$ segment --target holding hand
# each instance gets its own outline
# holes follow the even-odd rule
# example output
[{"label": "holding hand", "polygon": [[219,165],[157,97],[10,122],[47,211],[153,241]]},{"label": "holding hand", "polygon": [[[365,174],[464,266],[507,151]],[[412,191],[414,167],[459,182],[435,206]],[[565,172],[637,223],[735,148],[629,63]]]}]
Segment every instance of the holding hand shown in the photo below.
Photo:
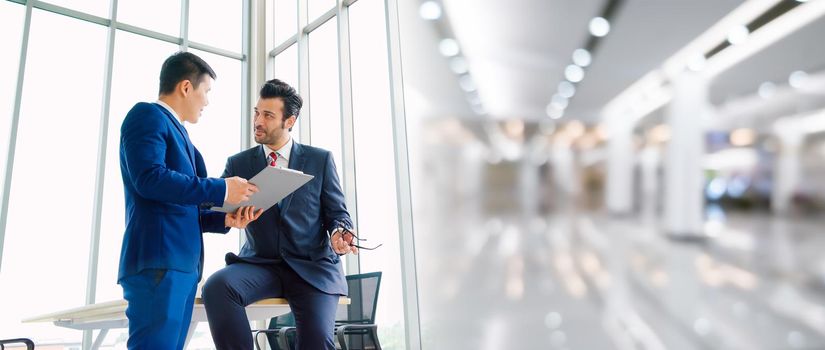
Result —
[{"label": "holding hand", "polygon": [[226,202],[230,204],[237,204],[249,200],[249,197],[254,193],[258,192],[258,188],[253,184],[247,182],[247,180],[236,176],[225,179],[227,195]]},{"label": "holding hand", "polygon": [[225,217],[225,226],[243,229],[251,222],[259,218],[263,212],[263,209],[258,209],[257,212],[253,206],[239,207],[235,212],[231,213],[227,213]]},{"label": "holding hand", "polygon": [[350,230],[341,230],[337,230],[331,235],[330,240],[332,247],[336,254],[340,255],[344,255],[349,253],[358,254],[358,248],[354,245],[353,240],[355,236],[354,232]]}]

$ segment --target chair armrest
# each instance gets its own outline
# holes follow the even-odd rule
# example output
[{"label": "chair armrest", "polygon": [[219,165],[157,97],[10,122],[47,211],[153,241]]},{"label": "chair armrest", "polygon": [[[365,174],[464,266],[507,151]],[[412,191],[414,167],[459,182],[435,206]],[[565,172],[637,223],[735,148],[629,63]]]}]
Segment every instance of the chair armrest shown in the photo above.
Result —
[{"label": "chair armrest", "polygon": [[279,330],[278,343],[279,347],[284,350],[292,349],[289,347],[287,333],[292,332],[296,332],[296,328],[294,327],[283,327]]},{"label": "chair armrest", "polygon": [[27,350],[33,350],[34,348],[34,343],[29,339],[19,338],[17,339],[12,339],[0,340],[0,349],[4,349],[5,348],[3,345],[18,343],[26,344]]},{"label": "chair armrest", "polygon": [[296,331],[296,327],[280,327],[280,328],[257,330],[253,330],[254,334],[254,342],[257,349],[260,350],[260,347],[257,340],[259,334],[275,334],[280,348],[286,350],[291,348],[288,345],[287,333]]},{"label": "chair armrest", "polygon": [[356,324],[346,324],[336,325],[335,332],[338,338],[339,343],[341,346],[342,350],[346,350],[349,348],[346,339],[346,332],[349,330],[368,330],[376,343],[377,349],[381,349],[380,343],[377,336],[377,324]]}]

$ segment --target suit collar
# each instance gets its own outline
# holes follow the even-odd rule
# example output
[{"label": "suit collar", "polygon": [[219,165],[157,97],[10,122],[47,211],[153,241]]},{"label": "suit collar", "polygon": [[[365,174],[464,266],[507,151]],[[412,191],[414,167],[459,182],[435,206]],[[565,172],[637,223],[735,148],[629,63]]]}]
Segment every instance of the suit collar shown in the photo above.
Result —
[{"label": "suit collar", "polygon": [[161,101],[157,101],[156,105],[177,129],[184,141],[187,151],[188,156],[193,169],[194,173],[197,173],[195,162],[194,147],[189,139],[188,134],[181,122],[177,119],[176,114],[170,107]]},{"label": "suit collar", "polygon": [[271,152],[276,152],[283,158],[288,162],[290,160],[294,143],[294,138],[290,137],[287,143],[284,144],[280,149],[274,150],[269,147],[265,145],[262,145],[262,150],[266,158]]}]

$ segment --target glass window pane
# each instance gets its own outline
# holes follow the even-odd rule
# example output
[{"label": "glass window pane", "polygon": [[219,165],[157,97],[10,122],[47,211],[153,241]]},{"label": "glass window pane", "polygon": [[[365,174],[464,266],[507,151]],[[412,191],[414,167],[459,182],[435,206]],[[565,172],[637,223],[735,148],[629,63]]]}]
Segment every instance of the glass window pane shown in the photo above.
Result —
[{"label": "glass window pane", "polygon": [[312,22],[321,16],[328,11],[332,9],[336,6],[336,0],[308,0],[308,23]]},{"label": "glass window pane", "polygon": [[292,45],[274,58],[274,77],[283,81],[297,89],[298,85],[298,56],[297,45]]},{"label": "glass window pane", "polygon": [[[35,324],[20,324],[23,318],[83,305],[85,299],[94,187],[106,37],[106,27],[39,10],[33,11],[15,163],[10,198],[2,274],[0,280],[0,333],[16,336],[29,334],[63,344],[79,345],[81,333],[45,323]],[[56,205],[51,208],[43,208],[42,194],[51,194]]]},{"label": "glass window pane", "polygon": [[274,46],[277,46],[289,38],[297,33],[297,9],[297,0],[275,0],[273,9],[272,10],[274,14]]},{"label": "glass window pane", "polygon": [[45,0],[45,2],[86,13],[105,18],[109,18],[110,0]]},{"label": "glass window pane", "polygon": [[340,108],[337,35],[336,20],[330,20],[309,35],[309,85],[310,91],[309,102],[309,113],[311,129],[310,133],[312,145],[331,151],[336,162],[339,178],[342,178],[341,155],[342,154]]},{"label": "glass window pane", "polygon": [[[0,52],[0,174],[5,174],[10,124],[13,112],[20,52],[22,34],[25,12],[25,6],[4,1],[0,5],[0,29],[4,34],[0,36],[0,47],[6,48]],[[0,199],[3,189],[0,185]]]},{"label": "glass window pane", "polygon": [[[280,79],[296,89],[298,89],[298,56],[297,45],[292,45],[274,58],[274,78]],[[300,122],[297,122],[293,128],[291,135],[298,141],[300,141]],[[305,105],[302,109],[303,114],[307,109]],[[257,94],[258,90],[253,93]]]},{"label": "glass window pane", "polygon": [[189,5],[190,12],[189,23],[189,39],[192,41],[205,44],[219,48],[240,53],[242,49],[242,7],[243,3],[240,1],[226,1],[192,0]]},{"label": "glass window pane", "polygon": [[394,348],[404,349],[404,336],[403,305],[399,250],[394,155],[389,79],[383,1],[359,1],[350,7],[350,37],[353,102],[356,179],[359,234],[373,244],[384,243],[383,248],[360,255],[361,272],[383,271],[376,318],[382,344],[393,344]]},{"label": "glass window pane", "polygon": [[[158,92],[158,79],[162,63],[170,55],[178,50],[178,46],[165,42],[118,30],[115,39],[115,44],[107,142],[107,154],[105,172],[102,212],[96,300],[99,302],[122,299],[122,288],[116,283],[120,254],[125,225],[124,192],[119,163],[119,151],[120,127],[128,111],[138,102],[152,102],[157,100]],[[138,49],[141,55],[133,55]]]},{"label": "glass window pane", "polygon": [[274,31],[275,18],[274,13],[274,0],[266,0],[265,3],[266,14],[265,21],[265,35],[266,49],[267,57],[269,58],[268,54],[273,50],[275,46]]},{"label": "glass window pane", "polygon": [[180,37],[181,4],[180,0],[119,0],[117,19],[119,22],[128,24],[177,37]]}]

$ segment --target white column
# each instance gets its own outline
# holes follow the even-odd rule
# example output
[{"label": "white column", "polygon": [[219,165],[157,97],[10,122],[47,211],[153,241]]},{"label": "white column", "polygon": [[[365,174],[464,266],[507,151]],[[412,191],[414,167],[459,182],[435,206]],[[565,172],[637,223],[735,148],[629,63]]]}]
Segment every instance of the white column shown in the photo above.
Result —
[{"label": "white column", "polygon": [[803,134],[794,130],[789,130],[777,133],[780,143],[780,149],[774,171],[774,185],[772,191],[771,207],[774,213],[781,214],[788,213],[791,208],[793,194],[798,184],[800,176],[800,151],[804,138]]},{"label": "white column", "polygon": [[555,186],[562,198],[563,202],[556,202],[560,207],[569,206],[574,207],[579,193],[579,183],[580,179],[576,171],[575,155],[571,145],[561,144],[555,144],[551,146],[551,156],[550,161],[552,165]]},{"label": "white column", "polygon": [[658,206],[660,185],[658,179],[658,171],[661,158],[658,145],[647,145],[641,152],[639,159],[639,163],[641,179],[641,210],[644,215],[651,218],[655,216]]},{"label": "white column", "polygon": [[666,115],[666,122],[669,126],[671,136],[664,159],[665,177],[664,226],[667,234],[682,238],[695,238],[703,236],[704,184],[702,164],[704,153],[704,139],[703,120],[709,117],[711,110],[708,95],[707,81],[694,73],[685,73],[672,80],[673,96]]},{"label": "white column", "polygon": [[606,193],[606,205],[609,211],[614,214],[628,214],[632,212],[633,206],[633,177],[634,165],[633,124],[628,121],[624,121],[618,116],[609,116],[606,125],[609,137],[608,142],[607,176]]}]

